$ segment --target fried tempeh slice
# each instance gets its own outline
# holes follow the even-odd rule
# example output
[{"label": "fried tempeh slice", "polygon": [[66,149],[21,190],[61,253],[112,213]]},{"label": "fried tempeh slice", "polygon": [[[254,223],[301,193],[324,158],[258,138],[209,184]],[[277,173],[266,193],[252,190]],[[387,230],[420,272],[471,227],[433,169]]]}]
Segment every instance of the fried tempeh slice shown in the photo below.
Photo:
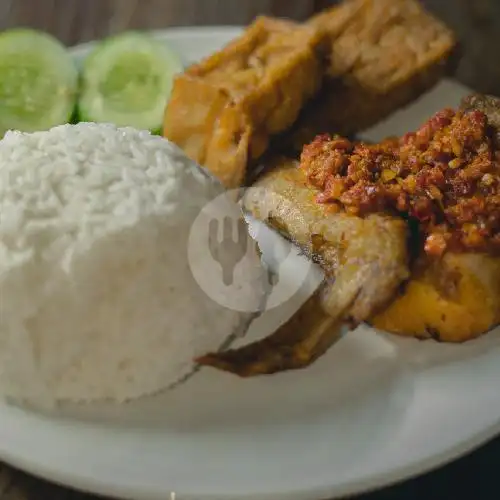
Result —
[{"label": "fried tempeh slice", "polygon": [[303,172],[293,160],[279,160],[280,166],[262,177],[243,197],[244,208],[257,219],[265,222],[302,248],[304,252],[321,265],[326,275],[326,281],[295,315],[276,332],[264,340],[224,353],[212,353],[200,359],[200,363],[244,376],[249,376],[306,367],[321,355],[337,340],[339,325],[348,320],[355,324],[363,321],[386,304],[396,293],[401,283],[408,277],[407,232],[406,224],[400,219],[379,215],[370,216],[365,219],[340,213],[329,212],[326,207],[315,202],[316,191],[307,184]]},{"label": "fried tempeh slice", "polygon": [[348,136],[368,128],[433,87],[442,76],[453,69],[458,57],[457,45],[454,35],[443,23],[427,12],[417,0],[347,0],[341,4],[319,14],[310,20],[309,24],[319,28],[328,41],[330,47],[326,71],[326,81],[321,92],[301,114],[292,137],[297,149],[320,133],[335,133]]},{"label": "fried tempeh slice", "polygon": [[205,166],[229,188],[240,187],[244,182],[247,165],[265,152],[271,136],[287,130],[295,121],[307,101],[316,94],[320,87],[323,69],[317,52],[319,31],[316,27],[301,25],[293,22],[265,17],[259,17],[247,28],[243,34],[220,51],[215,53],[198,64],[193,65],[175,78],[171,97],[165,111],[163,135],[181,147],[192,159]]}]

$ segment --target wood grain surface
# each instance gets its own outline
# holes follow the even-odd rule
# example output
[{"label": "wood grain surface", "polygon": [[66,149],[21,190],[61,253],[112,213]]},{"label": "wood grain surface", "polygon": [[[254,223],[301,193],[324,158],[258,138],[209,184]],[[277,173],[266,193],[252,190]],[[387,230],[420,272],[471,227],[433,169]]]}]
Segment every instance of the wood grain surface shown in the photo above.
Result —
[{"label": "wood grain surface", "polygon": [[[130,28],[157,29],[178,25],[246,24],[259,13],[269,13],[303,20],[315,10],[331,4],[333,0],[0,0],[0,29],[16,26],[28,26],[47,30],[69,46]],[[457,75],[460,81],[480,91],[500,94],[500,65],[495,63],[500,40],[500,0],[421,0],[429,9],[437,14],[455,30],[463,45],[464,53]]]},{"label": "wood grain surface", "polygon": [[[68,45],[73,45],[131,28],[148,29],[159,29],[171,26],[184,25],[246,24],[258,14],[269,14],[304,19],[316,10],[333,2],[326,0],[0,0],[0,29],[23,26],[34,27],[48,31]],[[500,94],[500,66],[496,57],[500,46],[500,0],[422,0],[426,6],[437,14],[455,30],[462,42],[464,55],[456,76],[460,81],[479,91]],[[82,494],[41,481],[9,467],[0,465],[0,500],[83,500],[97,497]],[[433,497],[428,491],[419,491],[418,483],[410,483],[406,490],[390,490],[365,498],[369,499],[424,498]],[[440,494],[436,493],[438,498],[453,497],[445,493]],[[482,455],[475,455],[474,460],[481,460]],[[423,481],[433,481],[431,474]],[[411,492],[418,490],[420,494],[413,496]],[[471,498],[487,498],[474,494]],[[496,443],[496,450],[500,453],[500,445]],[[498,491],[493,498],[500,498]]]}]

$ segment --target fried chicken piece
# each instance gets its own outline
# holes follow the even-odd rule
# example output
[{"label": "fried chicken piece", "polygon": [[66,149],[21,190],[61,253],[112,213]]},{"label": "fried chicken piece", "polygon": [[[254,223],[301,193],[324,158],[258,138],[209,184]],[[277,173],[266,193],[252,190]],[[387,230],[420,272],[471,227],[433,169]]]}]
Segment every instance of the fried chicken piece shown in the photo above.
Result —
[{"label": "fried chicken piece", "polygon": [[[458,122],[453,122],[451,110],[437,114],[414,135],[408,134],[402,141],[388,140],[369,149],[363,144],[358,151],[347,139],[320,137],[304,150],[300,163],[289,159],[261,178],[244,196],[244,208],[257,219],[267,223],[300,247],[324,269],[326,278],[322,288],[297,314],[308,328],[298,332],[295,316],[270,338],[227,353],[208,355],[202,363],[247,376],[303,367],[318,358],[336,339],[334,327],[347,320],[357,323],[365,320],[378,328],[392,333],[459,343],[474,338],[491,329],[500,321],[500,255],[469,251],[461,252],[455,247],[438,257],[422,244],[422,236],[434,228],[419,222],[419,230],[409,235],[409,224],[401,217],[384,215],[380,212],[388,209],[384,196],[402,189],[398,181],[384,191],[381,187],[385,182],[396,181],[397,173],[390,168],[404,160],[409,138],[419,136],[418,151],[425,156],[429,143],[435,152],[442,153],[440,147],[461,159],[464,148],[451,126],[461,126],[461,138],[468,146],[468,155],[460,165],[443,164],[440,168],[467,169],[488,144],[489,132],[498,131],[500,100],[476,100],[464,101],[464,108],[491,115],[485,130],[482,114],[457,115]],[[344,212],[339,204],[327,202],[333,194],[333,200],[343,199],[341,193],[328,192],[327,199],[322,188],[335,189],[332,179],[338,183],[359,181],[361,190],[356,191],[356,182],[348,200],[353,201],[355,193],[366,210],[362,217]],[[489,178],[494,182],[500,173],[497,162]],[[416,196],[423,200],[418,189],[410,189],[405,196]],[[410,270],[410,250],[418,255]],[[419,165],[420,173],[425,172],[425,165]],[[472,149],[470,137],[479,150]],[[455,142],[446,140],[451,133]],[[393,176],[386,178],[383,174],[392,172]],[[489,161],[496,162],[493,152]],[[497,196],[494,190],[486,196]]]},{"label": "fried chicken piece", "polygon": [[270,336],[237,349],[232,349],[221,352],[208,354],[196,360],[199,365],[210,366],[245,377],[276,373],[281,371],[305,368],[325,353],[340,336],[339,325],[331,315],[325,312],[323,308],[324,293],[328,293],[330,287],[326,285],[317,290],[292,317]]},{"label": "fried chicken piece", "polygon": [[382,312],[369,321],[376,328],[393,333],[420,338],[431,338],[444,342],[463,342],[477,337],[490,330],[500,322],[500,258],[481,254],[459,254],[450,252],[437,262],[426,263],[419,271],[412,272],[412,277],[400,295]]},{"label": "fried chicken piece", "polygon": [[298,151],[318,133],[333,133],[349,136],[372,126],[399,108],[409,103],[434,86],[444,74],[454,69],[458,60],[457,44],[453,33],[441,22],[429,13],[415,0],[347,0],[341,4],[319,14],[310,20],[309,24],[320,29],[327,40],[330,48],[326,71],[326,81],[319,95],[304,109],[289,139]]},{"label": "fried chicken piece", "polygon": [[192,66],[175,78],[171,97],[165,111],[163,135],[181,147],[189,157],[208,168],[228,188],[239,187],[244,184],[247,166],[265,152],[272,136],[283,132],[292,126],[307,101],[316,94],[320,87],[323,71],[318,53],[319,31],[313,26],[307,26],[288,21],[259,16],[241,36],[222,49],[201,62]]},{"label": "fried chicken piece", "polygon": [[325,283],[288,322],[268,338],[241,348],[221,353],[212,353],[200,359],[200,363],[244,376],[250,376],[306,367],[329,348],[338,337],[338,327],[344,320],[354,324],[364,321],[383,306],[394,296],[400,285],[408,276],[407,235],[407,226],[401,219],[380,215],[373,215],[364,219],[342,213],[336,213],[315,202],[316,190],[308,185],[304,173],[293,160],[287,160],[278,168],[263,176],[245,195],[243,200],[244,208],[257,219],[265,222],[299,246],[308,255],[322,266],[326,275]]},{"label": "fried chicken piece", "polygon": [[487,116],[489,126],[490,126],[493,133],[492,135],[494,140],[495,147],[500,151],[500,98],[495,96],[478,94],[471,94],[463,99],[459,108],[464,111],[479,111],[483,113]]},{"label": "fried chicken piece", "polygon": [[407,219],[414,228],[414,244],[412,250],[417,258],[412,268],[411,278],[400,294],[384,311],[373,318],[372,322],[376,327],[390,332],[424,338],[433,337],[444,341],[457,342],[477,337],[494,327],[500,320],[500,198],[497,191],[500,186],[500,162],[498,158],[498,134],[500,123],[500,99],[474,96],[464,100],[463,110],[442,109],[416,130],[400,138],[369,146],[364,144],[354,145],[344,138],[321,136],[303,149],[301,163],[310,184],[316,186],[320,193],[316,198],[318,202],[361,215],[391,212]]},{"label": "fried chicken piece", "polygon": [[[475,338],[491,329],[500,322],[500,256],[491,256],[484,253],[454,253],[448,252],[440,261],[420,264],[414,272],[402,295],[395,300],[387,309],[373,319],[372,324],[378,328],[403,335],[410,335],[423,338],[433,338],[446,342],[461,342]],[[462,101],[461,111],[478,111],[485,114],[488,121],[489,131],[496,149],[500,149],[500,98],[475,94],[467,97]]]},{"label": "fried chicken piece", "polygon": [[243,199],[244,209],[257,219],[268,224],[301,248],[306,254],[321,266],[328,278],[334,280],[332,289],[323,303],[333,317],[343,316],[357,322],[363,321],[375,311],[386,305],[399,285],[409,276],[407,246],[408,231],[405,222],[400,218],[377,214],[363,218],[336,211],[329,206],[315,202],[318,191],[309,184],[303,171],[295,161],[289,161],[260,178],[245,194]]}]

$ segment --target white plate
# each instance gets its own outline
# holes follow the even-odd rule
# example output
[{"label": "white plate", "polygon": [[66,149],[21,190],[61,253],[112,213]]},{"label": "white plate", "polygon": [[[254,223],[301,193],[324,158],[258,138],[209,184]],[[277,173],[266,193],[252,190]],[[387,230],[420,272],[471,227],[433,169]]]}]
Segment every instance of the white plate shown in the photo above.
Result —
[{"label": "white plate", "polygon": [[[500,430],[500,399],[497,392],[500,375],[500,330],[462,347],[399,339],[362,328],[347,335],[321,359],[307,370],[248,380],[243,380],[208,369],[174,392],[119,408],[103,407],[69,411],[64,415],[48,417],[0,404],[0,458],[37,475],[89,491],[136,500],[214,499],[317,499],[355,493],[406,478],[449,461],[491,438]],[[440,107],[456,105],[467,90],[451,82],[443,82],[432,92],[366,135],[372,139],[412,129]],[[195,60],[221,46],[239,32],[237,28],[174,29],[158,35],[173,44],[187,61]],[[308,292],[292,302],[267,314],[254,325],[254,335],[264,335],[291,313]],[[309,281],[309,292],[321,275],[315,269]],[[85,55],[88,45],[74,50],[75,56]],[[309,265],[299,257],[296,266]]]}]

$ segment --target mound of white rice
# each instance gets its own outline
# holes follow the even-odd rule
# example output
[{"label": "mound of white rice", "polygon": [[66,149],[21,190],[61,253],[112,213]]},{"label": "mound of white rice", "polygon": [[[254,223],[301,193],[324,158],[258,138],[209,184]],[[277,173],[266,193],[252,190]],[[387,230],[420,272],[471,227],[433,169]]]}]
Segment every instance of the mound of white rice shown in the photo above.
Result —
[{"label": "mound of white rice", "polygon": [[[123,401],[166,389],[193,371],[193,357],[218,348],[232,335],[244,330],[251,315],[221,307],[200,289],[191,272],[186,248],[191,224],[205,204],[223,192],[222,187],[183,155],[181,150],[167,140],[129,128],[117,128],[111,125],[83,123],[56,127],[49,131],[29,134],[8,132],[0,144],[0,395],[34,403],[103,400]],[[256,255],[249,269],[248,281],[258,283],[264,273]],[[251,294],[261,295],[260,287],[250,287]],[[208,252],[197,252],[198,258],[211,258]],[[237,206],[229,204],[227,210],[238,210]]]}]

